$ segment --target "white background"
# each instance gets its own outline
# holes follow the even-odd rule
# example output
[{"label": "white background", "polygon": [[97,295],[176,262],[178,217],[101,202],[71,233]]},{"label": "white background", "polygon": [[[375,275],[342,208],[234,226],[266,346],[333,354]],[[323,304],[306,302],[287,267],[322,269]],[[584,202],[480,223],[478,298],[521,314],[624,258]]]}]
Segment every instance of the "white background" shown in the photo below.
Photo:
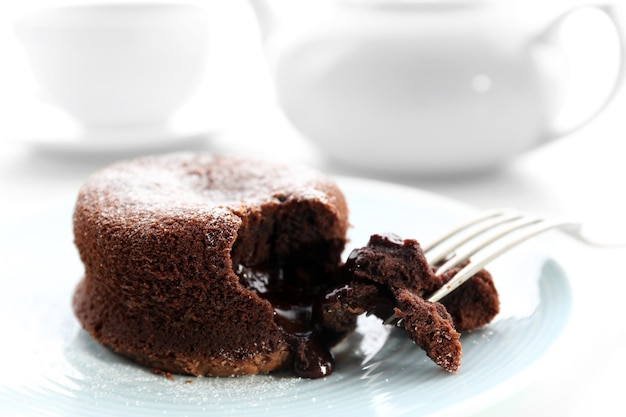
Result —
[{"label": "white background", "polygon": [[[533,211],[571,215],[624,238],[626,158],[626,92],[622,89],[608,109],[589,125],[571,135],[521,157],[498,172],[456,179],[431,179],[393,176],[381,177],[442,194],[481,207],[510,206]],[[528,387],[482,412],[481,416],[548,416],[624,415],[619,387],[626,369],[626,333],[622,324],[622,299],[626,286],[622,260],[626,254],[624,249],[601,250],[589,248],[576,242],[563,240],[563,244],[553,248],[555,257],[565,268],[572,282],[576,302],[572,325],[559,346],[560,351],[550,356],[537,380]],[[214,1],[205,3],[211,19],[211,47],[209,65],[204,83],[194,98],[178,115],[177,121],[215,132],[208,141],[207,148],[219,152],[253,153],[307,163],[333,174],[354,174],[326,164],[313,146],[291,129],[274,105],[270,81],[253,15],[244,0]],[[0,219],[6,220],[40,211],[52,202],[72,199],[86,175],[112,158],[53,154],[38,151],[37,142],[73,135],[72,119],[40,100],[24,54],[12,32],[11,21],[44,3],[31,1],[9,6],[7,1],[0,5],[0,198]],[[564,36],[572,52],[572,82],[578,102],[569,110],[571,118],[582,114],[606,93],[616,50],[610,26],[601,15],[578,16],[564,29]],[[589,76],[603,70],[604,76]]]}]

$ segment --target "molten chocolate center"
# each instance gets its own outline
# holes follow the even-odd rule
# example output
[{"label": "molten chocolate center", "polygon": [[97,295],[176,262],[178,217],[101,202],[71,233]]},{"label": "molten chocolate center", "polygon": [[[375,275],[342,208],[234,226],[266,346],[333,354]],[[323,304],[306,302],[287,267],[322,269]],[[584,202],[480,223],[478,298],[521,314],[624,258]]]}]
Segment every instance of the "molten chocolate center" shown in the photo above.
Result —
[{"label": "molten chocolate center", "polygon": [[[239,265],[236,272],[242,284],[262,298],[267,300],[273,305],[275,322],[285,334],[291,348],[294,359],[293,370],[296,375],[305,378],[320,378],[328,375],[334,370],[334,359],[330,349],[333,343],[322,330],[314,310],[325,294],[322,290],[295,280],[293,272],[280,263],[276,263],[269,265],[250,267]],[[310,283],[316,281],[306,280]]]}]

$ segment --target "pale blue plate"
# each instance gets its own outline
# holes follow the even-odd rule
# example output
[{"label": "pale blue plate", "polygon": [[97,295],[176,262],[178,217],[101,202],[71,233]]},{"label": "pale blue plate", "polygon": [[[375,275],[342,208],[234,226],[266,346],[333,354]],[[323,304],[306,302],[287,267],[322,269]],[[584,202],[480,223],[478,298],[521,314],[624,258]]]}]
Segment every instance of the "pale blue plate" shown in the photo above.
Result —
[{"label": "pale blue plate", "polygon": [[[72,207],[69,203],[2,226],[0,246],[2,273],[0,280],[0,322],[2,369],[0,373],[0,415],[85,416],[314,416],[341,415],[345,416],[462,415],[505,397],[530,382],[539,361],[559,337],[569,319],[572,300],[569,284],[563,271],[542,247],[541,239],[529,242],[494,263],[491,268],[501,294],[502,313],[493,323],[481,330],[462,336],[464,354],[460,371],[454,375],[444,372],[435,365],[398,330],[382,326],[376,319],[362,319],[358,332],[336,350],[338,365],[335,374],[320,380],[303,380],[284,375],[225,378],[196,378],[177,376],[170,380],[118,357],[91,340],[74,319],[70,306],[72,292],[82,273],[82,267],[72,243],[71,226]],[[390,232],[424,241],[471,213],[472,209],[454,201],[416,190],[378,182],[341,178],[339,182],[347,197],[351,210],[351,247],[364,245],[371,233]]]}]

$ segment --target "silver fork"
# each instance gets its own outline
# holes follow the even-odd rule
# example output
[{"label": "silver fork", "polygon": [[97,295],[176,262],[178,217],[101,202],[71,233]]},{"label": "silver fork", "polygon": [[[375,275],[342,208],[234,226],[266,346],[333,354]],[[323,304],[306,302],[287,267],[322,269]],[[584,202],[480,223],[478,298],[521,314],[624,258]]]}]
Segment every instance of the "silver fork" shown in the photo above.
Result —
[{"label": "silver fork", "polygon": [[[437,270],[438,276],[463,263],[475,255],[472,261],[456,273],[452,279],[426,299],[431,302],[439,301],[460,286],[490,262],[525,241],[550,229],[558,229],[575,238],[587,244],[598,247],[609,247],[624,246],[623,243],[604,242],[593,239],[584,233],[582,223],[566,219],[552,219],[542,216],[532,215],[509,209],[493,209],[484,212],[452,229],[427,245],[422,246],[429,264],[433,265],[444,262]],[[478,239],[460,252],[454,253],[461,247],[474,239]]]}]

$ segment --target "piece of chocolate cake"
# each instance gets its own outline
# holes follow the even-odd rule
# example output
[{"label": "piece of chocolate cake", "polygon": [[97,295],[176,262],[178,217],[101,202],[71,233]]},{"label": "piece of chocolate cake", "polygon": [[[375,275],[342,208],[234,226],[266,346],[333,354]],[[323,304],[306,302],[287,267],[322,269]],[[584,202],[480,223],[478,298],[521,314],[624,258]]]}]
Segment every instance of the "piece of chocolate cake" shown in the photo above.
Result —
[{"label": "piece of chocolate cake", "polygon": [[[115,164],[91,176],[82,187],[77,199],[74,216],[75,243],[85,267],[85,274],[74,295],[74,311],[85,329],[103,345],[142,364],[162,371],[195,375],[218,376],[263,373],[294,366],[298,374],[311,377],[324,376],[332,370],[330,347],[344,336],[345,332],[319,331],[310,322],[313,299],[338,284],[341,253],[346,242],[347,208],[343,195],[332,181],[311,170],[249,158],[217,157],[206,154],[181,153],[143,158]],[[345,323],[346,331],[355,328],[355,318]]]},{"label": "piece of chocolate cake", "polygon": [[498,312],[498,296],[489,272],[483,270],[441,302],[430,303],[423,298],[446,283],[456,271],[438,276],[433,272],[437,269],[429,266],[418,242],[410,239],[404,240],[392,235],[372,235],[366,247],[353,250],[344,266],[347,284],[328,295],[320,309],[322,318],[327,311],[328,318],[321,321],[331,328],[337,312],[358,314],[367,313],[374,314],[384,320],[395,317],[408,332],[412,340],[424,350],[430,358],[447,371],[456,371],[460,364],[461,352],[460,331],[473,329],[488,323]]}]

